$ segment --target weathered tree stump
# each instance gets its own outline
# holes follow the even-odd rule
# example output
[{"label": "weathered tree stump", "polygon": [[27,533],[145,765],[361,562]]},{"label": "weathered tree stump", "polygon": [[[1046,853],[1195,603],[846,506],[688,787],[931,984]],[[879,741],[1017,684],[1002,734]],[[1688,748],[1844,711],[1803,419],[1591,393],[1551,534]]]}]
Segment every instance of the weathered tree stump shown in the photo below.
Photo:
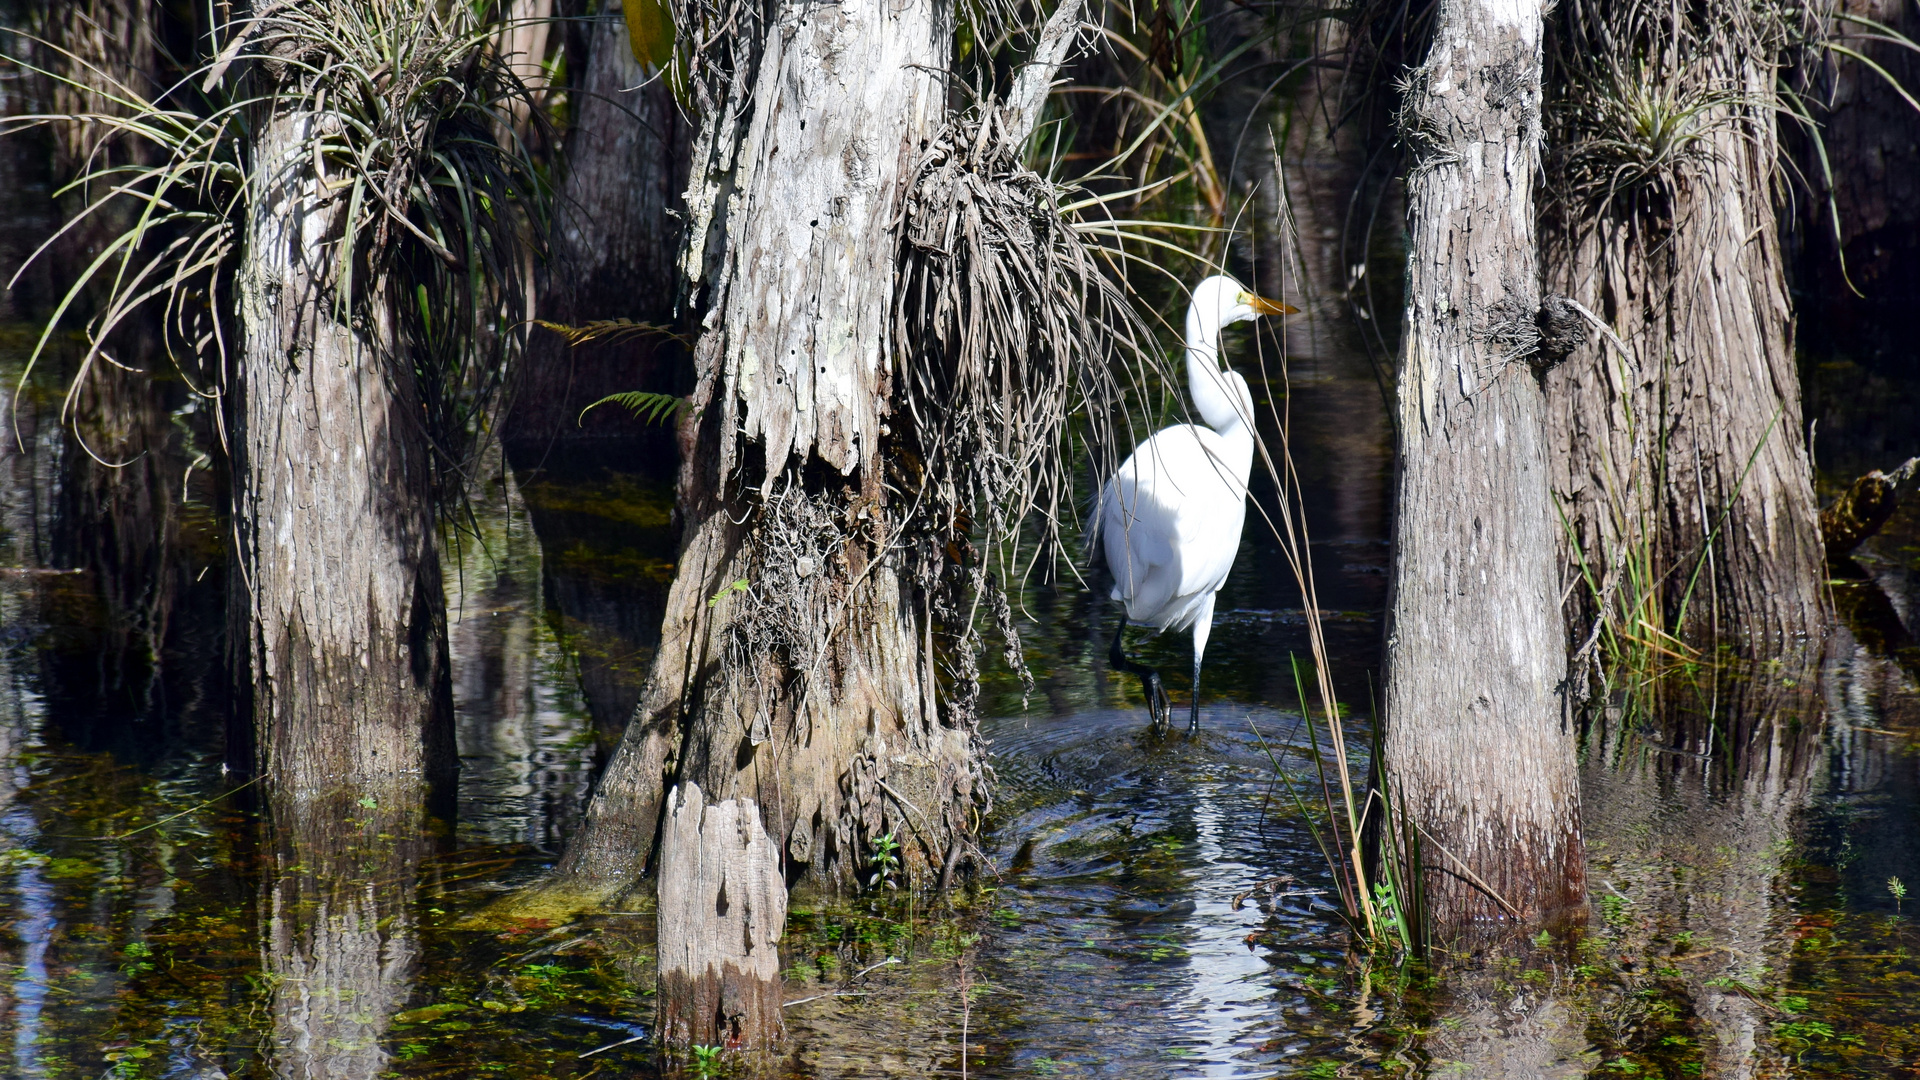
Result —
[{"label": "weathered tree stump", "polygon": [[663,831],[658,895],[660,988],[659,1039],[669,1043],[692,1043],[717,1031],[722,1045],[737,1047],[751,1035],[782,1032],[782,1002],[777,943],[783,931],[787,900],[779,847],[764,828],[761,810],[751,798],[708,802],[698,784],[689,780],[668,795]]}]

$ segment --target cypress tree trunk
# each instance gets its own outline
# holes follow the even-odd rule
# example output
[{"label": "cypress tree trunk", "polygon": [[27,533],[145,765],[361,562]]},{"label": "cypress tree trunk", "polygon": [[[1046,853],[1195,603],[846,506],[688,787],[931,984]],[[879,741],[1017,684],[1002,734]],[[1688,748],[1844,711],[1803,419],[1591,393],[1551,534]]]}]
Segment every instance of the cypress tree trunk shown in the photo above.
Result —
[{"label": "cypress tree trunk", "polygon": [[[58,508],[51,539],[55,564],[87,570],[100,607],[101,635],[84,649],[48,654],[48,675],[74,705],[62,717],[62,726],[82,744],[100,746],[117,735],[157,736],[158,726],[127,727],[128,722],[154,720],[164,713],[160,657],[175,603],[191,581],[179,557],[181,489],[187,460],[171,409],[182,402],[155,315],[142,311],[109,338],[107,352],[114,362],[97,361],[76,376],[77,386],[61,419],[71,428],[62,456]],[[155,39],[159,13],[148,0],[83,0],[41,10],[33,28],[48,45],[22,42],[56,78],[22,72],[19,81],[44,112],[125,115],[124,86],[147,90],[161,79]],[[67,121],[48,126],[50,175],[61,185],[106,161],[139,163],[152,156],[145,146],[110,139],[105,124]],[[54,273],[68,273],[86,264],[132,223],[138,210],[120,203],[90,215],[53,247]],[[70,220],[85,209],[90,195],[71,191],[50,208],[60,220]],[[96,304],[106,299],[97,288],[87,300]],[[10,146],[9,159],[32,149]],[[33,236],[27,251],[45,238]]]},{"label": "cypress tree trunk", "polygon": [[365,315],[347,322],[336,314],[329,245],[344,207],[323,199],[298,137],[319,119],[310,112],[280,111],[262,121],[252,147],[254,192],[238,283],[244,346],[232,375],[228,425],[233,455],[235,569],[229,603],[242,729],[257,736],[254,761],[277,793],[299,799],[322,797],[345,785],[383,801],[425,783],[448,784],[455,766],[444,599],[434,522],[434,490],[420,406],[398,356],[391,312],[376,282]]},{"label": "cypress tree trunk", "polygon": [[[1743,37],[1744,10],[1705,8],[1650,19],[1632,4],[1575,3],[1561,16],[1555,131],[1563,145],[1549,171],[1558,200],[1544,223],[1546,280],[1613,327],[1626,352],[1598,334],[1547,377],[1554,483],[1577,551],[1592,578],[1572,614],[1577,639],[1589,636],[1600,593],[1636,634],[1673,634],[1699,648],[1727,642],[1745,656],[1769,657],[1823,633],[1822,554],[1805,440],[1775,197],[1777,95],[1775,46]],[[1683,125],[1668,164],[1599,189],[1587,175],[1614,169],[1608,149],[1642,104],[1614,118],[1594,101],[1633,100],[1616,73],[1633,64],[1643,99],[1669,98],[1673,109],[1699,108]]]},{"label": "cypress tree trunk", "polygon": [[788,887],[843,893],[880,882],[872,856],[883,837],[901,844],[898,886],[931,885],[964,851],[981,763],[970,720],[936,708],[927,601],[887,550],[893,512],[878,460],[889,390],[887,331],[897,246],[893,223],[916,157],[946,116],[943,78],[952,35],[950,8],[936,0],[901,5],[857,0],[830,11],[782,0],[734,39],[724,99],[701,98],[703,122],[688,192],[691,246],[686,263],[710,314],[695,353],[693,408],[681,425],[683,546],[652,678],[561,869],[562,885],[603,897],[635,882],[657,844],[661,989],[658,1033],[666,1042],[764,1046],[781,1034],[777,951]]},{"label": "cypress tree trunk", "polygon": [[1404,820],[1425,830],[1424,882],[1434,926],[1444,932],[1477,920],[1537,915],[1582,902],[1584,882],[1573,737],[1559,692],[1565,665],[1554,571],[1554,514],[1549,498],[1543,397],[1529,362],[1539,301],[1534,256],[1532,183],[1540,142],[1541,6],[1529,0],[1441,0],[1429,59],[1413,72],[1401,122],[1416,155],[1407,180],[1409,251],[1402,363],[1399,379],[1398,516],[1385,665],[1385,776]]}]

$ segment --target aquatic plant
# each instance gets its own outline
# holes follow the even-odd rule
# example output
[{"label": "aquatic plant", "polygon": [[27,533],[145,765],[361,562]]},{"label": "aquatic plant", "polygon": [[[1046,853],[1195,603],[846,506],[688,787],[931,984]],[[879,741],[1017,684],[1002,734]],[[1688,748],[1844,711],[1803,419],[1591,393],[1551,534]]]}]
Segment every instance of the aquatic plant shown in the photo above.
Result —
[{"label": "aquatic plant", "polygon": [[688,1048],[690,1056],[690,1067],[695,1076],[704,1078],[718,1075],[721,1067],[724,1047],[715,1045],[693,1045]]},{"label": "aquatic plant", "polygon": [[867,863],[871,873],[867,881],[868,887],[874,889],[885,888],[894,889],[898,886],[892,879],[901,866],[898,855],[900,846],[891,832],[875,838],[870,842]]}]

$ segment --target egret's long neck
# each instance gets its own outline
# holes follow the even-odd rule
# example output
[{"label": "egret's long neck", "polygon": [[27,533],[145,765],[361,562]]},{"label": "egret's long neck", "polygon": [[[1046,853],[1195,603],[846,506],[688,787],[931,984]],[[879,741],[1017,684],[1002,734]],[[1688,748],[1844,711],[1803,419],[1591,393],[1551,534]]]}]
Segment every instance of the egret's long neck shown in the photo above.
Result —
[{"label": "egret's long neck", "polygon": [[1219,356],[1220,329],[1199,317],[1191,307],[1187,315],[1186,338],[1186,357],[1190,394],[1196,411],[1209,427],[1224,435],[1236,428],[1244,429],[1250,420],[1250,401],[1244,400],[1240,380],[1230,379],[1221,366]]}]

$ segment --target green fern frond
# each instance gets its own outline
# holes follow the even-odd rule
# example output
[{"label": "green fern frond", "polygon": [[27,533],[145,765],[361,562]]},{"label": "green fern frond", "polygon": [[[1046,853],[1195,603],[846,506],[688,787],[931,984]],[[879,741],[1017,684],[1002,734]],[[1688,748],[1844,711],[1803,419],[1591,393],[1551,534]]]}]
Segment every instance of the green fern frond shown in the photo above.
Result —
[{"label": "green fern frond", "polygon": [[577,424],[583,421],[585,413],[603,404],[613,403],[627,407],[639,418],[648,423],[660,422],[691,405],[687,399],[671,395],[638,391],[630,391],[611,394],[588,405],[582,410]]},{"label": "green fern frond", "polygon": [[596,320],[577,326],[535,319],[537,325],[563,336],[572,347],[590,343],[615,344],[642,337],[657,336],[682,341],[680,335],[667,326],[622,319]]}]

